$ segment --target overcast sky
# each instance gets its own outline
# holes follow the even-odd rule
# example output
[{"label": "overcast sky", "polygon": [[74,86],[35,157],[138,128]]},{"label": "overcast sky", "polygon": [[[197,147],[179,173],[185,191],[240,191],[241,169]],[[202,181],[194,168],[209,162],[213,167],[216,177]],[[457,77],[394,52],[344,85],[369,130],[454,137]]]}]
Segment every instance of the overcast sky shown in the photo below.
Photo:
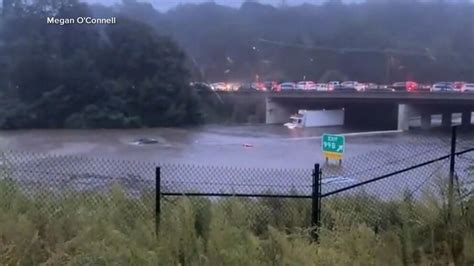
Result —
[{"label": "overcast sky", "polygon": [[[180,3],[196,3],[211,2],[208,0],[151,0],[147,2],[152,2],[157,9],[164,10],[174,7]],[[239,7],[246,0],[214,0],[216,3],[235,7]],[[327,1],[325,0],[285,0],[286,4],[293,5],[298,5],[304,3],[319,3]],[[260,3],[278,5],[282,3],[282,0],[259,0]],[[355,1],[353,0],[347,0],[350,1]]]},{"label": "overcast sky", "polygon": [[[181,3],[199,3],[210,2],[210,0],[138,0],[144,2],[151,2],[155,7],[161,11],[165,11],[176,6]],[[246,0],[216,0],[212,1],[219,4],[226,5],[234,7],[238,7]],[[326,2],[328,0],[286,0],[287,5],[298,5],[304,3],[310,3],[317,4],[322,2]],[[122,0],[84,0],[87,2],[106,4],[120,3]],[[282,0],[259,0],[260,3],[278,5],[282,3]],[[345,2],[360,2],[365,0],[342,0]]]}]

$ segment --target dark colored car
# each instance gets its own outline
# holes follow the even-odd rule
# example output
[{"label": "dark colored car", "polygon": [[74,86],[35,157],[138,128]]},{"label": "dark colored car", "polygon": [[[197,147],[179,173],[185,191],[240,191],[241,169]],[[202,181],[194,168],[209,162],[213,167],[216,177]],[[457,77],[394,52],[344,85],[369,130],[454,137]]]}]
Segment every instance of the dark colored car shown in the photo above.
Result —
[{"label": "dark colored car", "polygon": [[251,84],[251,87],[258,91],[267,91],[267,89],[265,85],[265,83],[261,82],[255,82]]},{"label": "dark colored car", "polygon": [[208,84],[204,82],[193,82],[190,84],[192,88],[193,88],[199,93],[206,93],[211,92],[213,91],[212,87]]},{"label": "dark colored car", "polygon": [[359,83],[355,81],[345,81],[334,87],[334,91],[346,91],[357,92],[359,87],[360,87]]},{"label": "dark colored car", "polygon": [[416,82],[410,81],[406,81],[408,82],[397,82],[391,85],[393,86],[389,87],[393,90],[391,91],[399,91],[412,92],[417,91],[418,87],[418,85]]},{"label": "dark colored car", "polygon": [[251,83],[243,83],[238,89],[238,91],[247,92],[253,92],[257,91],[257,89],[251,85],[253,84]]},{"label": "dark colored car", "polygon": [[280,91],[278,83],[274,81],[267,81],[263,83],[265,84],[264,85],[267,91]]},{"label": "dark colored car", "polygon": [[465,82],[459,81],[457,81],[453,83],[453,85],[456,90],[462,90],[464,86]]}]

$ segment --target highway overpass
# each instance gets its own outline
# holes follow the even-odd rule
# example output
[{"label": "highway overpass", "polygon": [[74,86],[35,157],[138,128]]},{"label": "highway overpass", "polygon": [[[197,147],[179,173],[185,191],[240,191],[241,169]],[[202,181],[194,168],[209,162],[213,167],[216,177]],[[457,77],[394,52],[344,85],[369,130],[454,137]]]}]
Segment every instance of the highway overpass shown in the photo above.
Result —
[{"label": "highway overpass", "polygon": [[427,92],[402,92],[380,91],[358,92],[336,92],[300,91],[288,91],[286,92],[218,92],[222,97],[236,97],[249,100],[258,98],[265,107],[265,120],[267,124],[278,124],[287,122],[290,116],[300,109],[317,110],[343,109],[345,113],[344,125],[375,129],[390,129],[408,130],[412,119],[419,119],[422,128],[431,128],[432,115],[442,115],[442,126],[451,126],[453,114],[461,116],[462,125],[467,127],[471,125],[471,117],[474,110],[474,93],[448,92],[439,92],[435,93]]}]

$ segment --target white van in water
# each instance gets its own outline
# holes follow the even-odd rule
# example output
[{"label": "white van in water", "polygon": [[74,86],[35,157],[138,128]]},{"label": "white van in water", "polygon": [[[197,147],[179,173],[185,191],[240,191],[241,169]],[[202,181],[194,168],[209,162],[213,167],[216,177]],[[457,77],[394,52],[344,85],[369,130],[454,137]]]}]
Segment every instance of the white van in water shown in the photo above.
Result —
[{"label": "white van in water", "polygon": [[291,129],[298,128],[310,127],[327,126],[332,126],[343,125],[344,121],[344,110],[299,110],[297,114],[290,116],[290,122],[283,125]]}]

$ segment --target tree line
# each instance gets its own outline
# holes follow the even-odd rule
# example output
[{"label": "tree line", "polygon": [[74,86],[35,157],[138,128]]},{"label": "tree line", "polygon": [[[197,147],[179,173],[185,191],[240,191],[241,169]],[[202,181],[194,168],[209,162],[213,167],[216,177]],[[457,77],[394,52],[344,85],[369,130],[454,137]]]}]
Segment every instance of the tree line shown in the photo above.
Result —
[{"label": "tree line", "polygon": [[[73,0],[4,0],[0,26],[0,128],[56,128],[135,127],[178,126],[200,123],[203,119],[202,104],[210,101],[198,95],[189,85],[190,80],[213,82],[219,81],[290,80],[311,80],[324,82],[331,80],[353,80],[382,83],[410,80],[425,82],[465,80],[474,82],[474,4],[467,1],[370,0],[357,4],[344,4],[338,0],[332,0],[319,5],[271,6],[248,0],[237,9],[213,3],[183,4],[165,12],[158,11],[150,3],[126,0],[114,6],[92,5]],[[47,25],[46,16],[65,17],[91,16],[96,17],[116,16],[118,23],[114,25]]]},{"label": "tree line", "polygon": [[[53,0],[28,2],[19,0],[10,0],[4,8],[0,23],[0,102],[0,127],[9,129],[22,128],[104,128],[177,126],[198,123],[201,118],[199,106],[199,98],[189,86],[189,72],[185,65],[186,55],[170,38],[159,35],[153,27],[142,22],[124,16],[121,11],[108,7],[103,7],[99,10],[92,10],[87,4],[74,0]],[[101,10],[104,15],[117,16],[117,25],[82,25],[74,24],[61,26],[46,24],[46,18],[52,16],[60,18],[74,18],[101,15],[94,13]]]},{"label": "tree line", "polygon": [[176,8],[165,13],[157,12],[150,4],[127,0],[122,7],[124,13],[131,17],[139,17],[145,22],[173,38],[182,46],[193,61],[190,65],[195,78],[212,81],[231,80],[254,80],[257,74],[262,79],[297,80],[308,79],[319,81],[343,79],[389,83],[414,79],[421,82],[432,82],[444,80],[459,80],[474,81],[474,4],[469,1],[370,0],[357,4],[345,4],[337,0],[327,1],[321,5],[275,6],[261,4],[256,1],[247,1],[238,9],[212,3],[180,5]]}]

